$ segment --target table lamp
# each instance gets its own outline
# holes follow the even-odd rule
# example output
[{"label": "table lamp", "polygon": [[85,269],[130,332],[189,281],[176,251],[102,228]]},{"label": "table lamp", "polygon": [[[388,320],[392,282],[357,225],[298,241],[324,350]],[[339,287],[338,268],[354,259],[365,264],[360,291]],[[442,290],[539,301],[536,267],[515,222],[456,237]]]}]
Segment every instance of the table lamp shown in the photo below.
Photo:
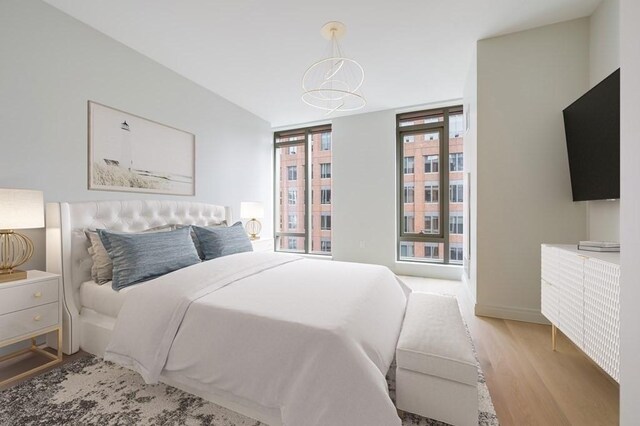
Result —
[{"label": "table lamp", "polygon": [[44,228],[44,206],[43,195],[41,191],[17,189],[8,189],[0,188],[0,283],[28,278],[26,272],[14,269],[26,262],[32,257],[34,250],[32,241],[24,235],[13,231],[17,229]]},{"label": "table lamp", "polygon": [[258,219],[264,218],[264,208],[262,203],[258,202],[241,202],[241,218],[250,219],[246,224],[245,228],[251,240],[256,240],[260,238],[259,236],[262,226]]}]

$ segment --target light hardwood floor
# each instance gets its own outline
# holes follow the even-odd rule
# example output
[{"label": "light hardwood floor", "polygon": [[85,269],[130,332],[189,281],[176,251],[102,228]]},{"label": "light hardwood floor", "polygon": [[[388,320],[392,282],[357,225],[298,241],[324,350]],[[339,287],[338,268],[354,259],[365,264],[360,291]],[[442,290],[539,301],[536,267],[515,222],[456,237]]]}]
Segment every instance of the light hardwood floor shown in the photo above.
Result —
[{"label": "light hardwood floor", "polygon": [[[401,277],[413,290],[452,295],[458,297],[463,315],[469,327],[500,423],[505,426],[541,425],[546,426],[574,425],[581,426],[618,424],[618,385],[605,374],[565,337],[559,333],[556,353],[551,350],[550,326],[473,316],[473,309],[462,283],[458,282],[411,277]],[[33,356],[7,366],[0,365],[0,380],[19,371],[23,371],[42,361]],[[65,363],[87,354],[80,352],[70,357],[65,357]]]},{"label": "light hardwood floor", "polygon": [[594,425],[619,425],[619,386],[563,335],[558,333],[557,351],[551,350],[551,326],[475,316],[468,295],[461,282],[409,277],[400,277],[412,290],[453,295],[457,296],[464,317],[469,327],[496,411],[501,425],[542,425],[546,426],[565,425],[587,426]]}]

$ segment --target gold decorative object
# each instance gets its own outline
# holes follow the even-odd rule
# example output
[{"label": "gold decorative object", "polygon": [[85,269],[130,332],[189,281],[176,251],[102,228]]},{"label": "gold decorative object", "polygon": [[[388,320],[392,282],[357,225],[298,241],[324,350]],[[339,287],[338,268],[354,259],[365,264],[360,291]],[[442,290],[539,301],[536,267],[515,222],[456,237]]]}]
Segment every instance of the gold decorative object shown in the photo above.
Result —
[{"label": "gold decorative object", "polygon": [[262,203],[258,202],[241,202],[241,218],[251,219],[245,224],[245,228],[251,240],[256,240],[260,238],[259,236],[262,226],[258,218],[264,218],[264,208]]}]

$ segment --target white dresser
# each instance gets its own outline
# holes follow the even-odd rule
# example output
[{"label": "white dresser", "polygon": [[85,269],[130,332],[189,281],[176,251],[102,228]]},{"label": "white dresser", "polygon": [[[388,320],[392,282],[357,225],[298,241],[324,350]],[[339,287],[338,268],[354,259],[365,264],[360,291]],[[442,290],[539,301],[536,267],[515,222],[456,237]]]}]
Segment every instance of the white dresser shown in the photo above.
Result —
[{"label": "white dresser", "polygon": [[[0,361],[7,360],[31,351],[38,353],[48,359],[47,363],[13,377],[0,382],[1,385],[58,363],[62,361],[61,342],[61,287],[58,275],[39,271],[28,271],[27,279],[1,283],[0,288],[0,348],[31,339],[30,347],[0,357]],[[36,338],[57,331],[57,353],[53,354],[36,344]]]},{"label": "white dresser", "polygon": [[603,253],[578,250],[575,245],[555,245],[543,244],[541,255],[541,312],[552,324],[552,342],[555,350],[555,333],[557,328],[569,338],[615,380],[619,382],[619,362],[620,290],[619,286],[620,268],[619,253]]}]

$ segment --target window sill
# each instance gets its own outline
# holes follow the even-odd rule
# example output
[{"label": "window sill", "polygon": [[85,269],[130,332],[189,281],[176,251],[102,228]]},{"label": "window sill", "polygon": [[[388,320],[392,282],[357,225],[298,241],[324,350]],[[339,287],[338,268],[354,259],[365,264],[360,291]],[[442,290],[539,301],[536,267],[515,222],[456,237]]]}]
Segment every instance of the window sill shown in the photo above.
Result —
[{"label": "window sill", "polygon": [[396,260],[394,263],[394,272],[399,275],[405,275],[416,276],[440,279],[460,281],[464,270],[463,265],[431,263],[406,261]]}]

